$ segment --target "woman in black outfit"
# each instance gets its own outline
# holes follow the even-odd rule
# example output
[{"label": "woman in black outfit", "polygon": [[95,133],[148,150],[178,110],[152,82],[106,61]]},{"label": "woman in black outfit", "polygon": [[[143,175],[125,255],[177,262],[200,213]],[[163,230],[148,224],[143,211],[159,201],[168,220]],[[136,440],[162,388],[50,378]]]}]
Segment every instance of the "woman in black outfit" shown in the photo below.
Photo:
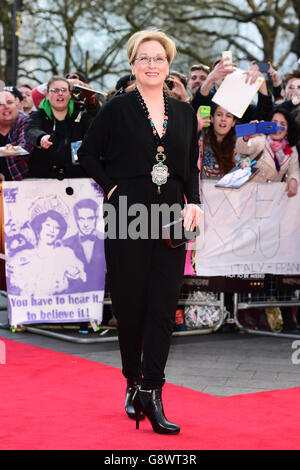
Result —
[{"label": "woman in black outfit", "polygon": [[[169,350],[178,298],[183,279],[185,260],[185,245],[170,249],[162,237],[151,237],[151,228],[157,228],[157,221],[150,217],[151,209],[162,204],[170,206],[175,203],[178,214],[174,217],[184,216],[184,227],[192,229],[199,223],[203,211],[199,208],[197,121],[194,110],[186,103],[167,97],[163,90],[164,81],[176,52],[175,44],[164,33],[156,31],[141,31],[133,35],[128,41],[127,50],[130,65],[135,76],[137,87],[134,91],[113,98],[103,106],[91,126],[78,153],[80,163],[87,172],[103,189],[106,195],[106,201],[116,212],[120,234],[114,239],[110,229],[111,221],[108,216],[105,246],[108,274],[114,312],[117,317],[119,341],[124,375],[127,379],[125,408],[128,416],[136,419],[137,424],[146,415],[151,422],[154,431],[163,434],[177,434],[180,430],[179,426],[165,419],[161,398],[161,391],[165,380],[164,371]],[[124,234],[124,219],[129,227],[134,218],[125,212],[124,200],[129,208],[138,203],[148,210],[148,237],[144,236],[145,222],[141,228],[142,236],[136,239]],[[166,169],[163,165],[167,166],[166,174],[161,175],[160,170]],[[184,195],[188,203],[184,207]]]}]

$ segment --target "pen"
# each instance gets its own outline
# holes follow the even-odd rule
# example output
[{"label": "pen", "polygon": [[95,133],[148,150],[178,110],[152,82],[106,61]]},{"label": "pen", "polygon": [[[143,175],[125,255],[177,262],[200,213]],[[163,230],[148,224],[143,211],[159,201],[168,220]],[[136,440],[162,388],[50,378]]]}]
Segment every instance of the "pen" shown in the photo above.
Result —
[{"label": "pen", "polygon": [[251,167],[252,166],[258,161],[255,160],[251,162],[249,166]]}]

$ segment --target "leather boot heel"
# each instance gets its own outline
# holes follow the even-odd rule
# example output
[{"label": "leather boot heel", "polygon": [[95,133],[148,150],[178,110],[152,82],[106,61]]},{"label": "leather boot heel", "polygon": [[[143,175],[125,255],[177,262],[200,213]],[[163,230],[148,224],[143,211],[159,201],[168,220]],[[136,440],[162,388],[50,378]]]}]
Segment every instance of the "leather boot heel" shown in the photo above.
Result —
[{"label": "leather boot heel", "polygon": [[[127,379],[127,383],[125,399],[125,410],[129,418],[134,419],[136,419],[136,413],[132,403],[132,399],[135,392],[140,386],[141,380],[139,379]],[[139,420],[144,419],[144,415],[140,413],[139,418]]]},{"label": "leather boot heel", "polygon": [[180,432],[180,427],[174,423],[172,423],[166,419],[161,398],[161,389],[145,390],[138,388],[134,394],[132,401],[133,406],[136,414],[136,429],[139,429],[139,419],[138,415],[142,413],[148,418],[152,426],[154,432],[161,434],[176,434]]}]

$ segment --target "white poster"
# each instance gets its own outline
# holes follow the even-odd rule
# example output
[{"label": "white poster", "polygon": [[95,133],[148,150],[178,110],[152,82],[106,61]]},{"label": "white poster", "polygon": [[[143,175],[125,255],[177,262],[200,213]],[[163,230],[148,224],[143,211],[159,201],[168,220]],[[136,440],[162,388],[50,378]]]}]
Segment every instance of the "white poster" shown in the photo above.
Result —
[{"label": "white poster", "polygon": [[53,323],[86,322],[93,320],[100,323],[102,319],[106,269],[104,250],[104,232],[102,212],[103,196],[101,188],[90,179],[66,179],[62,181],[54,180],[26,180],[19,182],[3,182],[4,223],[7,289],[10,321],[11,325],[38,323]]},{"label": "white poster", "polygon": [[246,184],[240,189],[224,189],[216,188],[214,182],[205,182],[201,182],[201,201],[204,207],[204,232],[197,242],[195,257],[196,270],[199,276],[214,276],[260,274],[264,273],[290,275],[300,274],[300,193],[289,199],[285,191],[286,183],[259,184],[251,182]]}]

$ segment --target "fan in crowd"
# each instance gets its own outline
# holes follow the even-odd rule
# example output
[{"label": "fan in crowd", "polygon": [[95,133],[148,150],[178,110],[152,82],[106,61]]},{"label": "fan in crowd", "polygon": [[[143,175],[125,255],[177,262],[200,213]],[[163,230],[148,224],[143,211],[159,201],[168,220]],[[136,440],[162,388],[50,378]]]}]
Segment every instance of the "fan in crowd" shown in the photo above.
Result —
[{"label": "fan in crowd", "polygon": [[300,132],[300,128],[296,123],[294,117],[284,108],[275,108],[271,116],[271,120],[281,127],[276,134],[267,135],[259,135],[243,137],[238,138],[236,147],[241,157],[241,162],[248,165],[252,160],[256,160],[256,166],[260,171],[253,177],[253,181],[262,183],[286,181],[286,192],[288,197],[292,197],[297,194],[298,186],[300,179],[298,151],[295,146],[299,138]]},{"label": "fan in crowd", "polygon": [[[0,180],[21,180],[29,175],[28,163],[30,156],[29,152],[32,150],[32,145],[25,139],[25,125],[28,119],[28,115],[19,110],[18,106],[21,100],[15,96],[12,91],[5,90],[0,92],[0,146],[2,149],[2,158],[0,158]],[[27,153],[23,154],[25,150]]]}]

